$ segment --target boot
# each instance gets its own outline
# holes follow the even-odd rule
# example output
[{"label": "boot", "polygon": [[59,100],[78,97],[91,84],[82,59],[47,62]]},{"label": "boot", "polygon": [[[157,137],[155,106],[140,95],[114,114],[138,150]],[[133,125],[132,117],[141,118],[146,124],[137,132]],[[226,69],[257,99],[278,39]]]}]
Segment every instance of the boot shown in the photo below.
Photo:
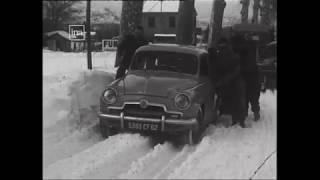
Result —
[{"label": "boot", "polygon": [[245,128],[246,127],[244,121],[240,121],[240,127]]},{"label": "boot", "polygon": [[258,112],[254,112],[254,120],[257,121],[260,119],[260,113]]}]

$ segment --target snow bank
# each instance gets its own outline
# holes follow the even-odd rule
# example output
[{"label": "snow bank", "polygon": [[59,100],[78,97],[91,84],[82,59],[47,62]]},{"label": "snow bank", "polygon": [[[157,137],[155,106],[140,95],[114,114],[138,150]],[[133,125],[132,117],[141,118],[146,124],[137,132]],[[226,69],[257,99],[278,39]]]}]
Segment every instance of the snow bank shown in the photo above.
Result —
[{"label": "snow bank", "polygon": [[[43,76],[52,75],[58,75],[56,74],[62,75],[75,76],[83,71],[87,69],[87,54],[82,52],[68,52],[70,53],[62,52],[58,52],[47,50],[43,50]],[[116,53],[114,52],[106,51],[104,52],[92,52],[92,65],[94,70],[99,70],[113,73],[116,69],[114,68],[114,64]]]},{"label": "snow bank", "polygon": [[71,106],[70,113],[71,117],[69,119],[72,124],[76,124],[81,127],[84,126],[89,125],[97,121],[97,114],[99,106],[99,99],[103,91],[109,83],[114,80],[114,75],[112,74],[101,71],[85,71],[87,72],[82,72],[78,80],[73,82],[70,86],[68,95],[71,97]]},{"label": "snow bank", "polygon": [[85,71],[81,73],[75,79],[56,76],[44,78],[46,86],[44,93],[43,122],[44,120],[44,163],[45,167],[54,162],[75,153],[79,152],[83,149],[88,147],[101,140],[100,133],[98,133],[97,122],[97,116],[99,104],[99,98],[107,84],[114,80],[114,74],[108,73],[108,72],[93,70],[95,71]]}]

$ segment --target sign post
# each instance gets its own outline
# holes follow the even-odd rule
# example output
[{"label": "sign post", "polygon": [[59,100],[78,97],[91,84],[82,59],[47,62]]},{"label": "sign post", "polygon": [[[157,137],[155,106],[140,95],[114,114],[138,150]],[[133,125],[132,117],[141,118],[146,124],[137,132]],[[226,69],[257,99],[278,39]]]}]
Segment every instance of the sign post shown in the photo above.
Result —
[{"label": "sign post", "polygon": [[91,30],[90,25],[90,14],[91,4],[91,0],[87,0],[86,15],[86,32],[87,48],[87,57],[88,69],[91,70],[92,70],[92,64],[91,47],[91,38],[90,34]]}]

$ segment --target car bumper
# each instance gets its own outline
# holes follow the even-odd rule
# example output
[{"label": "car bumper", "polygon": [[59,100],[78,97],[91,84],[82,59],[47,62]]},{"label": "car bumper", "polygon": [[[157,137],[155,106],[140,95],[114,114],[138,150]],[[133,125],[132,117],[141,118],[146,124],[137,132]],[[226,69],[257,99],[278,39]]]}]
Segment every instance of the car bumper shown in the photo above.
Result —
[{"label": "car bumper", "polygon": [[[103,113],[99,113],[100,123],[103,123],[108,126],[116,129],[125,130],[131,130],[125,126],[126,122],[146,123],[155,124],[159,125],[160,127],[158,131],[156,132],[168,132],[168,133],[184,131],[196,128],[198,126],[198,122],[195,118],[187,119],[169,119],[171,118],[166,119],[164,115],[160,118],[149,118],[141,117],[125,116],[122,112],[120,115],[116,115]],[[145,130],[140,130],[143,131]]]}]

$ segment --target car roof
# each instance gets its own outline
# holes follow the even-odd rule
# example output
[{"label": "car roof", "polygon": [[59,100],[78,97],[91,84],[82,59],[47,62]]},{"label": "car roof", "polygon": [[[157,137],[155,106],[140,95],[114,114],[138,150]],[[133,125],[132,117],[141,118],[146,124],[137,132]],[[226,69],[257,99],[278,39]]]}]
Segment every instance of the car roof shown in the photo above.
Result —
[{"label": "car roof", "polygon": [[139,47],[136,52],[147,51],[157,51],[174,52],[183,53],[187,54],[191,54],[195,55],[199,57],[202,54],[207,53],[207,51],[203,49],[199,48],[195,46],[189,45],[169,44],[163,43],[158,43],[156,44],[151,44]]}]

